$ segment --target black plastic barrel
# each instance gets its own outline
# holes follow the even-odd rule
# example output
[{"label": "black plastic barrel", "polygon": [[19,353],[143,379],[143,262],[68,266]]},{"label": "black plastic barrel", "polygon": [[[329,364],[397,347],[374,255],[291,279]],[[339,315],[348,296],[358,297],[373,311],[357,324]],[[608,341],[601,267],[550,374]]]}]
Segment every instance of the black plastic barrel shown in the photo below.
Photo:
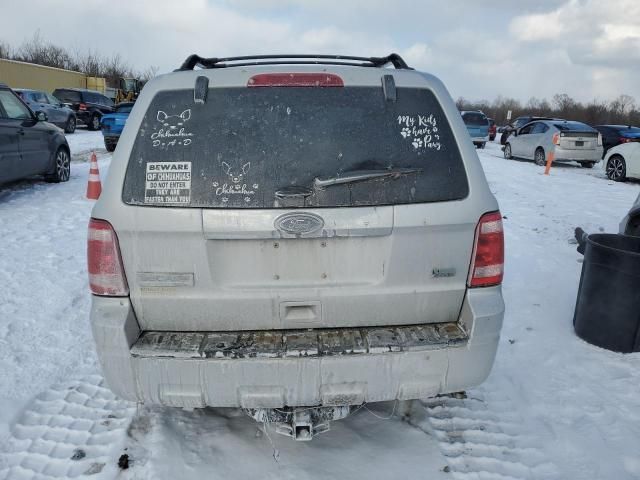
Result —
[{"label": "black plastic barrel", "polygon": [[587,239],[582,270],[573,323],[577,335],[589,343],[617,352],[627,353],[640,351],[640,237],[612,234],[591,234]]}]

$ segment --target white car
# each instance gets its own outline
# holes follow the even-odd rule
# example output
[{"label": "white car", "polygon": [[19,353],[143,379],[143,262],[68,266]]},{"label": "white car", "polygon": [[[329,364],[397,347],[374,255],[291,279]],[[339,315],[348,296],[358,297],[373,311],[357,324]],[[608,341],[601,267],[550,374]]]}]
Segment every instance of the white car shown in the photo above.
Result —
[{"label": "white car", "polygon": [[508,137],[504,149],[504,158],[510,159],[515,157],[534,160],[537,165],[546,165],[548,154],[553,154],[553,162],[559,162],[576,161],[584,167],[591,168],[601,159],[603,150],[602,143],[602,138],[599,132],[591,127],[581,122],[561,120],[538,120],[527,124]]},{"label": "white car", "polygon": [[617,181],[624,181],[627,177],[640,178],[640,143],[633,142],[621,144],[610,149],[604,157],[604,166],[607,177],[612,180]]}]

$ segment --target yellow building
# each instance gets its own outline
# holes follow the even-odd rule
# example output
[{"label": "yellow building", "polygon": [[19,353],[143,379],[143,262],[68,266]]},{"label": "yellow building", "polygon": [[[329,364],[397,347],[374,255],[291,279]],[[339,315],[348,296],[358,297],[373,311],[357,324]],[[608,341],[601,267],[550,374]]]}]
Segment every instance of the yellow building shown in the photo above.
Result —
[{"label": "yellow building", "polygon": [[42,90],[50,93],[57,88],[86,88],[99,91],[105,94],[106,82],[104,78],[94,77],[89,77],[79,72],[44,66],[28,63],[4,59],[0,59],[0,83],[6,84],[12,88],[22,88]]}]

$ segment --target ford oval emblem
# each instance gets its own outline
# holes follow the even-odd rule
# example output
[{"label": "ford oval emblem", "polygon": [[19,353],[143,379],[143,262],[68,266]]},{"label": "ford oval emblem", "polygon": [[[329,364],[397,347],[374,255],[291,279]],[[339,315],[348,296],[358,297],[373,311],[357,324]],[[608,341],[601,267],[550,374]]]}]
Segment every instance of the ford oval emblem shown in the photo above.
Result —
[{"label": "ford oval emblem", "polygon": [[324,220],[318,215],[310,213],[290,213],[279,216],[275,221],[275,228],[279,231],[283,233],[299,236],[310,234],[320,230],[324,225]]}]

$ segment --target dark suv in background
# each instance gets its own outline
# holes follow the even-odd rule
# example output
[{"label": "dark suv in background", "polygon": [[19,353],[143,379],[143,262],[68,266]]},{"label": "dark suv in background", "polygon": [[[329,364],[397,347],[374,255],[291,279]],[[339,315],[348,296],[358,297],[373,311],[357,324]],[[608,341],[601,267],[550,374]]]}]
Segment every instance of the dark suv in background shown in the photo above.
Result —
[{"label": "dark suv in background", "polygon": [[640,142],[640,127],[621,125],[597,125],[593,127],[599,131],[602,137],[604,151],[603,152],[603,157],[609,149],[624,143],[635,142]]},{"label": "dark suv in background", "polygon": [[87,126],[89,130],[100,130],[100,121],[103,114],[112,113],[114,110],[114,103],[111,99],[96,91],[90,90],[70,88],[60,88],[53,91],[53,96],[61,100],[62,102],[70,104],[71,108],[75,111],[78,121],[83,123]]},{"label": "dark suv in background", "polygon": [[70,134],[74,132],[76,128],[76,114],[72,109],[64,105],[62,101],[54,96],[43,91],[27,89],[13,89],[22,99],[36,114],[42,112],[46,114],[48,121],[63,129],[65,133]]}]

